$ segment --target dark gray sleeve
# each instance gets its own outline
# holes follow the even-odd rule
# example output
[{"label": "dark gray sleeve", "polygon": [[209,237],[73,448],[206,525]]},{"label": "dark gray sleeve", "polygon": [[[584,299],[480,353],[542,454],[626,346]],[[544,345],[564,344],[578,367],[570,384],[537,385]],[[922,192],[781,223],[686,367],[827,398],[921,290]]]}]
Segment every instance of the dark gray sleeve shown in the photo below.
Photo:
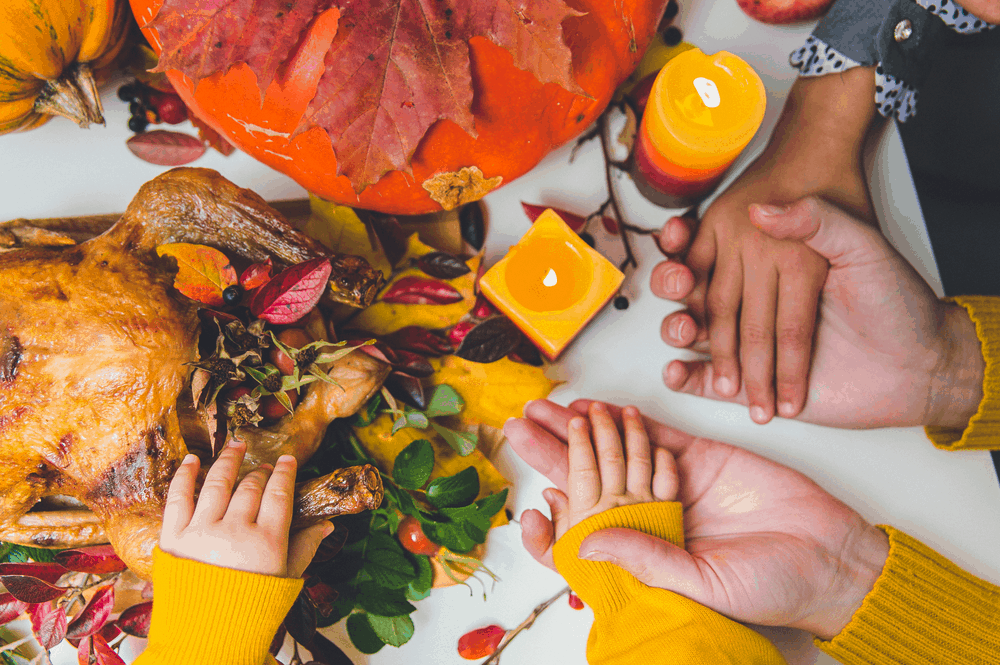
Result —
[{"label": "dark gray sleeve", "polygon": [[912,86],[918,86],[925,77],[932,61],[936,44],[946,38],[948,29],[941,20],[912,0],[837,0],[813,32],[813,36],[842,54],[864,66],[881,64],[885,73]]}]

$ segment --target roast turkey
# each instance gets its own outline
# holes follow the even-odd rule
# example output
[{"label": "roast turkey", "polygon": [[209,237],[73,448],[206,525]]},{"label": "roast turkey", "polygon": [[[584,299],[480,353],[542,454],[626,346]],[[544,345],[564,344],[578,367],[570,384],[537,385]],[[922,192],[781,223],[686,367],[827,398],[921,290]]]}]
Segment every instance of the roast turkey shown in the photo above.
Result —
[{"label": "roast turkey", "polygon": [[[143,186],[120,219],[107,232],[78,244],[71,234],[34,229],[22,222],[0,226],[0,241],[6,239],[7,250],[0,252],[0,540],[41,547],[71,547],[108,542],[135,573],[148,578],[169,480],[189,449],[210,462],[209,433],[193,407],[190,388],[191,364],[199,360],[199,306],[172,288],[176,266],[155,254],[158,245],[181,242],[213,245],[235,261],[258,262],[270,258],[277,269],[331,253],[290,225],[259,197],[209,170],[184,168],[171,170]],[[355,413],[380,387],[390,368],[366,354],[354,352],[327,367],[336,384],[315,382],[294,411],[270,427],[239,429],[249,446],[242,473],[289,452],[302,463],[315,453],[329,422]],[[378,471],[367,466],[343,469],[297,488],[296,525],[378,506],[383,496]],[[382,276],[359,257],[335,254],[327,298],[359,307],[368,305],[382,284]]]}]

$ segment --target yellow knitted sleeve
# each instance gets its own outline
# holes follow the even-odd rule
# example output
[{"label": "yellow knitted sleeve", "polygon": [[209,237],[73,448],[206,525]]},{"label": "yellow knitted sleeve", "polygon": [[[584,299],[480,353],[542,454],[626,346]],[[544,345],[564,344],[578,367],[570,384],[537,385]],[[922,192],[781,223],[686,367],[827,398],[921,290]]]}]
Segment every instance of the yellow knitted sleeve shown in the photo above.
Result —
[{"label": "yellow knitted sleeve", "polygon": [[259,665],[276,662],[268,652],[272,640],[303,585],[303,580],[261,575],[215,566],[173,556],[158,549],[154,552],[153,582],[154,596],[152,619],[147,646],[134,663],[138,665]]},{"label": "yellow knitted sleeve", "polygon": [[555,565],[574,591],[593,608],[595,617],[587,645],[587,657],[590,665],[645,665],[665,662],[666,656],[673,665],[703,665],[707,663],[726,665],[784,665],[785,660],[773,645],[758,633],[678,594],[646,586],[624,570],[610,563],[581,560],[578,556],[580,544],[588,535],[602,529],[616,527],[632,528],[683,547],[682,507],[677,502],[659,502],[622,507],[606,511],[580,523],[560,538],[554,549]]},{"label": "yellow knitted sleeve", "polygon": [[977,413],[972,417],[964,430],[940,427],[925,427],[926,434],[937,447],[950,450],[965,449],[1000,449],[1000,298],[985,296],[964,296],[950,299],[964,307],[975,324],[986,366],[983,382],[983,398]]},{"label": "yellow knitted sleeve", "polygon": [[830,641],[815,640],[819,648],[846,665],[919,665],[930,663],[941,665],[960,665],[1000,663],[1000,588],[967,573],[922,543],[891,527],[878,525],[890,536],[890,551],[881,575],[845,629]]}]

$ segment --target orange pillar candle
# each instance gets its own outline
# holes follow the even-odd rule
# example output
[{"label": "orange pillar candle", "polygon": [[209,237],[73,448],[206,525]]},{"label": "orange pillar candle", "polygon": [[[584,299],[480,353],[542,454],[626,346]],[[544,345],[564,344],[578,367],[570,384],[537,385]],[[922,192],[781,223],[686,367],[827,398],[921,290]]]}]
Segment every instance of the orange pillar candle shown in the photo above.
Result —
[{"label": "orange pillar candle", "polygon": [[513,321],[550,360],[554,360],[593,317],[619,289],[624,276],[613,264],[589,246],[552,210],[548,209],[537,218],[529,231],[510,249],[505,257],[483,275],[480,281],[481,291],[500,311]]},{"label": "orange pillar candle", "polygon": [[653,202],[666,207],[682,207],[694,204],[712,190],[727,169],[749,142],[761,124],[766,106],[766,93],[760,78],[749,65],[737,56],[724,51],[708,56],[695,47],[671,59],[661,70],[654,81],[643,115],[635,146],[632,175],[641,193]]}]

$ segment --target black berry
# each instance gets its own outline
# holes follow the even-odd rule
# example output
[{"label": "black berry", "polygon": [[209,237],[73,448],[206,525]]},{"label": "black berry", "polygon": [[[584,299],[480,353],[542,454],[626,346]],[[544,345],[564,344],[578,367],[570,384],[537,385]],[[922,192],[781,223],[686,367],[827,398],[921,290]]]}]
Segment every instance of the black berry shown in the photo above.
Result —
[{"label": "black berry", "polygon": [[129,107],[130,114],[133,116],[141,115],[145,115],[145,106],[140,102],[134,100],[130,102]]},{"label": "black berry", "polygon": [[140,133],[144,132],[148,124],[147,118],[143,115],[135,115],[130,118],[128,122],[128,126],[130,130],[136,133]]},{"label": "black berry", "polygon": [[675,46],[682,41],[682,32],[675,26],[669,26],[663,33],[663,37],[664,43],[668,46]]},{"label": "black berry", "polygon": [[233,285],[226,288],[223,292],[223,300],[226,305],[235,305],[242,299],[244,292],[243,288],[238,285]]},{"label": "black berry", "polygon": [[592,235],[587,232],[583,232],[579,234],[581,239],[587,244],[591,247],[594,247],[595,241]]},{"label": "black berry", "polygon": [[125,84],[120,87],[117,92],[117,95],[120,100],[128,102],[136,98],[138,91],[137,87],[133,84]]},{"label": "black berry", "polygon": [[677,15],[679,8],[678,3],[674,0],[670,0],[668,3],[664,13],[664,19],[671,19]]},{"label": "black berry", "polygon": [[624,310],[628,308],[630,303],[626,296],[618,296],[613,300],[613,305],[616,309],[620,310]]}]

